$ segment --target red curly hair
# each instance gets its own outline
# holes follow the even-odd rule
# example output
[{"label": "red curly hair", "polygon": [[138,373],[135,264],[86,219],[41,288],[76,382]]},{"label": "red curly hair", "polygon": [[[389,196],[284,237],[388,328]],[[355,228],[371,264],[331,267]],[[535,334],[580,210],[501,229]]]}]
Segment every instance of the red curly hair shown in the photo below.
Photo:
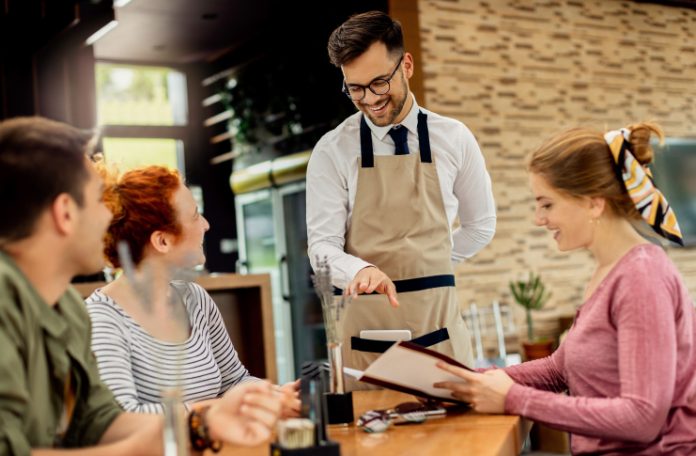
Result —
[{"label": "red curly hair", "polygon": [[129,247],[135,266],[142,261],[146,246],[149,244],[151,234],[156,231],[164,231],[178,236],[181,232],[176,211],[172,204],[173,195],[182,183],[182,179],[177,171],[159,166],[150,166],[125,172],[120,178],[102,169],[102,173],[106,184],[103,200],[114,216],[105,237],[105,256],[113,267],[121,267],[118,255],[117,245],[121,241],[125,241]]}]

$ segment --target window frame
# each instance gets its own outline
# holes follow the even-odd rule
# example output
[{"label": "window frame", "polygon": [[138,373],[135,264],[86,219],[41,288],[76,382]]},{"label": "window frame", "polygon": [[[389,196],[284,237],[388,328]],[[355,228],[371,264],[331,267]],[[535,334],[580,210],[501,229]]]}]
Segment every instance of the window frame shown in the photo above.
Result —
[{"label": "window frame", "polygon": [[[163,63],[102,59],[96,58],[94,65],[95,76],[98,64],[118,65],[136,67],[166,68],[183,74],[185,79],[184,89],[186,98],[186,117],[184,125],[151,125],[103,124],[99,125],[100,136],[104,138],[125,139],[171,139],[177,141],[177,168],[184,179],[186,175],[186,152],[190,150],[192,143],[191,121],[190,76],[186,68],[180,65]],[[99,92],[97,87],[95,91],[96,114],[99,118]]]}]

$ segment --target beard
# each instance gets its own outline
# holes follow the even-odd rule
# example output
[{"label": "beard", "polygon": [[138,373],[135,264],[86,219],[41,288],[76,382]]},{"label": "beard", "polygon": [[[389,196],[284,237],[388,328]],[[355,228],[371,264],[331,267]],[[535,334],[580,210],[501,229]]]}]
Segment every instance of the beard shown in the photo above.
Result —
[{"label": "beard", "polygon": [[[403,91],[403,97],[397,100],[390,93],[388,95],[385,115],[378,117],[374,115],[367,105],[360,103],[357,104],[358,109],[365,115],[367,116],[374,125],[381,127],[393,124],[395,120],[399,117],[406,103],[410,92],[402,74],[401,83]],[[380,105],[384,103],[384,99],[381,99],[370,106]]]}]

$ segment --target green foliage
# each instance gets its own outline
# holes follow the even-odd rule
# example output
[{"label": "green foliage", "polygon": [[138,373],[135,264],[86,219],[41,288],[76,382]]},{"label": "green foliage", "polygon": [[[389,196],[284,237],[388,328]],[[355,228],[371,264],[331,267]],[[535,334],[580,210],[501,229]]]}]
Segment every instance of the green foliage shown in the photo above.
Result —
[{"label": "green foliage", "polygon": [[528,338],[530,342],[534,340],[533,322],[531,311],[541,309],[552,295],[547,290],[541,279],[540,275],[536,275],[531,272],[527,280],[509,281],[509,288],[516,302],[525,308],[526,312],[528,332]]},{"label": "green foliage", "polygon": [[233,114],[227,126],[236,145],[246,145],[249,151],[269,146],[282,154],[311,148],[325,132],[333,128],[354,111],[352,105],[340,90],[341,73],[326,62],[320,65],[316,57],[298,55],[294,52],[281,55],[275,54],[259,59],[239,68],[227,81],[221,80],[218,89],[222,105]]}]

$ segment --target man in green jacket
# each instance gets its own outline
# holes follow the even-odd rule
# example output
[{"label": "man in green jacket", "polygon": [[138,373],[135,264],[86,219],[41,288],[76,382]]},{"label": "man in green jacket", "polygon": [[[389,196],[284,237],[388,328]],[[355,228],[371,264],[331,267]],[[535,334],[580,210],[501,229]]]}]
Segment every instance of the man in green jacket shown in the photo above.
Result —
[{"label": "man in green jacket", "polygon": [[[74,275],[94,273],[102,267],[103,238],[112,215],[102,202],[102,182],[89,160],[91,141],[84,133],[67,125],[41,118],[17,118],[0,123],[0,455],[57,454],[124,455],[162,454],[162,416],[124,413],[118,406],[108,388],[100,381],[96,363],[90,348],[90,321],[80,297],[69,285]],[[233,388],[189,421],[189,432],[194,435],[193,450],[202,450],[222,442],[246,445],[258,444],[267,438],[280,410],[280,401],[267,383],[252,383]]]}]

